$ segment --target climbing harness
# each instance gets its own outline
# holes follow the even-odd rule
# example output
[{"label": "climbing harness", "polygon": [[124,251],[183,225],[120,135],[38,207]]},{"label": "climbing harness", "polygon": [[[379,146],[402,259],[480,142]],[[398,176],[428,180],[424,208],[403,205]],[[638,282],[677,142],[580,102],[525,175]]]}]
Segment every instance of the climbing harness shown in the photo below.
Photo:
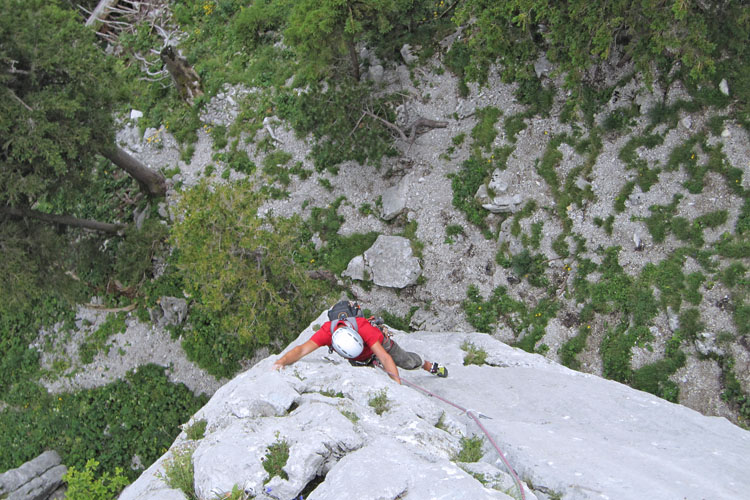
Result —
[{"label": "climbing harness", "polygon": [[[474,410],[464,408],[430,391],[399,376],[401,382],[422,392],[428,395],[436,398],[456,408],[474,420],[474,421],[494,448],[502,460],[511,475],[520,494],[521,500],[525,500],[525,493],[521,481],[497,444],[490,434],[480,421],[480,418],[490,419],[492,418]],[[391,376],[395,376],[395,374],[388,372],[377,360],[372,363]]]}]

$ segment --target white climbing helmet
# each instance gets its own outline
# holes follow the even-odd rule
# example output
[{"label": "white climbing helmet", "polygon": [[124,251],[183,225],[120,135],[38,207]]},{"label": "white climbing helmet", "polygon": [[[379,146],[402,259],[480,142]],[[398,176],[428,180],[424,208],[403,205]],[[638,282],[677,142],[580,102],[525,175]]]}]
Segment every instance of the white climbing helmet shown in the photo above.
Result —
[{"label": "white climbing helmet", "polygon": [[345,325],[336,329],[332,336],[332,347],[341,356],[348,359],[353,359],[359,356],[362,352],[364,348],[364,342],[358,333],[350,327]]}]

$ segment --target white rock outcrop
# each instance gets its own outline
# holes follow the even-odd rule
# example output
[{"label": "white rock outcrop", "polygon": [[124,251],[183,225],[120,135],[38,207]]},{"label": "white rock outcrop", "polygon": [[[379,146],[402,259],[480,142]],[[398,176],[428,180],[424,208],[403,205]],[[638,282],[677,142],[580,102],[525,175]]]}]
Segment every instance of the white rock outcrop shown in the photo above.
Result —
[{"label": "white rock outcrop", "polygon": [[[356,368],[325,349],[319,349],[281,372],[271,371],[275,356],[265,359],[221,388],[190,422],[207,421],[206,437],[192,442],[183,431],[168,452],[122,493],[120,500],[185,499],[182,492],[169,489],[161,478],[165,463],[178,449],[192,450],[197,498],[208,500],[239,485],[258,499],[290,500],[304,494],[305,500],[331,500],[351,497],[360,500],[391,499],[506,499],[520,497],[500,458],[474,422],[460,410],[409,385],[397,385],[376,368]],[[447,365],[451,376],[443,380],[421,370],[400,373],[405,380],[455,403],[491,417],[480,421],[523,481],[526,500],[560,497],[567,500],[592,499],[740,499],[750,491],[750,433],[721,418],[710,417],[609,380],[570,370],[542,357],[507,346],[488,335],[476,333],[395,333],[400,346]],[[456,461],[463,437],[481,436],[484,454],[479,462],[466,464]],[[288,458],[282,468],[286,477],[268,474],[263,464],[275,442],[288,445]],[[487,352],[486,364],[463,366],[466,342]],[[324,312],[290,347],[305,342],[325,319]],[[375,397],[386,398],[386,410],[378,414],[372,405]]]}]

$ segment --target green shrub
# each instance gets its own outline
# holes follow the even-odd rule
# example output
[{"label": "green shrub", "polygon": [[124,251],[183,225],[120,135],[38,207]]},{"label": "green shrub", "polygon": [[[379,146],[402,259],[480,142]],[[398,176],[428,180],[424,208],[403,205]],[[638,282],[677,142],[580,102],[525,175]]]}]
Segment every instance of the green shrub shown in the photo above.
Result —
[{"label": "green shrub", "polygon": [[84,470],[78,471],[75,466],[71,466],[63,477],[63,481],[67,484],[66,497],[75,500],[110,500],[115,497],[125,486],[129,484],[129,480],[123,475],[121,468],[116,468],[113,476],[106,472],[96,478],[97,469],[99,468],[99,462],[93,459],[89,459],[86,463]]},{"label": "green shrub", "polygon": [[482,448],[483,442],[482,438],[479,435],[471,438],[463,437],[461,439],[461,449],[454,459],[456,462],[469,462],[467,463],[477,462],[482,458],[483,454]]},{"label": "green shrub", "polygon": [[685,364],[686,356],[683,351],[677,350],[670,356],[647,365],[641,367],[633,372],[632,386],[637,389],[649,392],[662,398],[677,404],[679,396],[679,387],[668,378]]},{"label": "green shrub", "polygon": [[478,332],[490,333],[494,325],[497,321],[497,314],[491,301],[486,301],[482,298],[476,285],[471,284],[467,290],[467,299],[462,302],[462,306],[467,320]]},{"label": "green shrub", "polygon": [[639,114],[639,109],[637,105],[634,104],[628,107],[621,107],[614,110],[606,116],[602,123],[602,127],[605,132],[624,132],[634,124],[634,120]]},{"label": "green shrub", "polygon": [[227,159],[226,157],[227,166],[236,171],[248,175],[250,175],[254,173],[256,169],[256,165],[249,157],[245,150],[232,149],[228,154]]},{"label": "green shrub", "polygon": [[260,218],[257,213],[262,199],[244,181],[233,185],[211,186],[203,182],[184,193],[179,204],[179,213],[184,214],[172,229],[172,242],[178,251],[175,265],[193,302],[189,319],[193,328],[186,328],[186,352],[214,374],[228,375],[237,368],[236,361],[251,353],[255,347],[273,342],[279,345],[289,340],[270,333],[302,330],[319,308],[324,284],[309,279],[303,266],[295,260],[301,222],[297,219]]},{"label": "green shrub", "polygon": [[733,317],[734,322],[737,327],[739,334],[744,335],[750,333],[750,304],[744,303],[740,303],[735,306]]},{"label": "green shrub", "polygon": [[226,147],[228,143],[227,134],[227,130],[226,126],[222,125],[215,125],[209,129],[209,132],[213,142],[212,147],[216,150],[220,150]]},{"label": "green shrub", "polygon": [[279,476],[283,479],[288,480],[288,475],[282,468],[286,466],[289,456],[290,445],[286,440],[280,439],[277,434],[277,441],[267,447],[267,452],[264,458],[262,459],[263,467],[269,475],[263,482],[266,483],[275,476]]},{"label": "green shrub", "polygon": [[194,466],[192,460],[193,451],[189,449],[174,450],[172,457],[164,462],[164,475],[159,477],[171,488],[182,491],[188,500],[199,500],[195,491],[194,484]]},{"label": "green shrub", "polygon": [[635,339],[633,335],[628,333],[626,323],[622,323],[615,328],[609,328],[600,345],[600,351],[602,362],[602,372],[603,376],[623,383],[628,383],[632,380],[633,372],[631,366],[632,348],[635,344]]},{"label": "green shrub", "polygon": [[695,308],[687,308],[689,309],[682,310],[679,315],[679,329],[682,339],[693,340],[697,338],[699,333],[707,326],[704,323],[700,321],[700,311]]},{"label": "green shrub", "polygon": [[359,418],[355,413],[347,410],[340,410],[341,413],[348,419],[353,423],[355,424],[358,422]]},{"label": "green shrub", "polygon": [[471,136],[474,140],[474,146],[489,151],[498,132],[495,125],[502,113],[500,110],[491,106],[476,110],[476,114],[478,121],[471,131]]},{"label": "green shrub", "polygon": [[466,352],[463,363],[465,365],[469,365],[473,364],[482,366],[486,362],[487,352],[482,348],[478,348],[472,343],[468,341],[464,341],[460,347]]},{"label": "green shrub", "polygon": [[625,208],[625,203],[632,193],[635,187],[636,183],[633,181],[629,181],[625,183],[616,197],[614,203],[614,209],[616,213],[620,213],[624,212]]},{"label": "green shrub", "polygon": [[[130,468],[132,457],[137,454],[146,468],[166,451],[180,431],[179,426],[207,402],[206,396],[195,397],[189,389],[182,384],[172,384],[164,374],[164,367],[145,365],[127,374],[123,379],[95,389],[83,390],[73,394],[50,395],[40,386],[29,386],[24,389],[24,397],[0,412],[0,425],[4,430],[0,435],[0,446],[4,450],[0,457],[0,471],[17,467],[48,449],[56,449],[65,464],[81,471],[89,459],[93,458],[100,462],[103,471],[113,476],[119,466],[131,481],[141,473]],[[105,432],[109,435],[106,441],[100,439]]]},{"label": "green shrub", "polygon": [[555,253],[562,258],[567,258],[570,254],[570,249],[568,244],[565,238],[565,234],[561,233],[553,242],[551,246]]},{"label": "green shrub", "polygon": [[504,128],[506,135],[511,142],[516,142],[516,135],[528,127],[525,121],[526,117],[524,113],[521,113],[516,115],[506,117],[504,121]]},{"label": "green shrub", "polygon": [[290,173],[286,166],[292,158],[291,154],[284,151],[274,151],[266,156],[263,161],[263,172],[274,180],[278,180],[283,186],[288,186],[291,181],[290,177]]},{"label": "green shrub", "polygon": [[412,318],[415,312],[419,310],[419,306],[412,306],[407,314],[403,317],[393,314],[385,310],[380,310],[379,315],[383,319],[385,324],[400,331],[409,332],[413,331],[410,324]]},{"label": "green shrub", "polygon": [[466,83],[466,79],[465,68],[468,66],[470,58],[470,51],[467,44],[461,41],[452,44],[445,56],[443,62],[448,69],[457,76],[459,80],[458,85],[459,96],[466,98],[469,94],[469,89]]},{"label": "green shrub", "polygon": [[722,400],[726,401],[735,406],[738,410],[740,423],[745,427],[750,423],[750,396],[743,390],[740,382],[737,378],[734,372],[735,366],[735,360],[730,357],[725,357],[720,359],[720,363],[722,370],[722,381],[725,388],[721,395]]},{"label": "green shrub", "polygon": [[376,98],[367,85],[342,85],[332,86],[324,93],[317,87],[298,95],[293,91],[279,92],[274,101],[276,111],[280,118],[289,122],[298,135],[303,136],[312,135],[314,142],[311,153],[315,168],[319,171],[324,169],[335,170],[336,166],[344,161],[353,160],[363,164],[369,163],[379,165],[383,156],[393,156],[395,151],[391,134],[392,130],[384,125],[381,121],[368,115],[363,117],[363,109],[371,109],[379,118],[393,123],[395,119],[395,106],[391,106],[390,97]]},{"label": "green shrub", "polygon": [[580,369],[580,363],[576,358],[579,353],[585,348],[587,339],[590,332],[590,324],[579,328],[578,334],[572,337],[562,344],[558,352],[560,355],[561,362],[563,365],[576,370]]},{"label": "green shrub", "polygon": [[370,397],[368,401],[368,405],[372,407],[377,415],[381,415],[386,411],[390,410],[390,401],[387,396],[387,389],[384,388],[379,391]]},{"label": "green shrub", "polygon": [[487,179],[491,171],[491,165],[478,156],[472,155],[462,163],[460,171],[456,173],[447,174],[451,181],[451,185],[453,193],[452,203],[454,207],[465,213],[468,221],[481,228],[485,228],[485,220],[487,216],[487,210],[483,209],[478,201],[474,196],[479,188]]},{"label": "green shrub", "polygon": [[125,332],[127,327],[125,322],[126,314],[122,312],[119,313],[109,314],[96,331],[86,337],[86,339],[79,348],[79,356],[82,363],[87,364],[92,363],[96,354],[106,348],[106,343],[111,336],[120,333]]},{"label": "green shrub", "polygon": [[199,440],[204,437],[207,424],[207,421],[204,419],[200,419],[187,428],[185,431],[188,439],[193,440]]},{"label": "green shrub", "polygon": [[532,255],[527,249],[513,256],[511,266],[515,274],[520,278],[527,279],[529,283],[533,286],[542,288],[548,285],[549,281],[545,274],[547,267],[547,260],[543,254]]}]

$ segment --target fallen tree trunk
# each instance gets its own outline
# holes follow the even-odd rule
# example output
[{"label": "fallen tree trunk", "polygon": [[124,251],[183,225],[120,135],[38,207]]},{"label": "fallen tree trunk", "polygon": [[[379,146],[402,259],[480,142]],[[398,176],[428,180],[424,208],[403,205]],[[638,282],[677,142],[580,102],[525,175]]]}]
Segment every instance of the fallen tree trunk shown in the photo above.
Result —
[{"label": "fallen tree trunk", "polygon": [[23,218],[30,218],[52,223],[82,228],[107,233],[116,234],[126,227],[124,225],[107,223],[88,219],[82,219],[71,216],[50,214],[26,208],[21,208],[5,207],[0,209],[0,213],[14,217]]},{"label": "fallen tree trunk", "polygon": [[162,174],[149,168],[139,160],[134,157],[119,147],[115,146],[114,148],[104,150],[100,153],[117,166],[123,169],[132,177],[137,180],[150,196],[164,196],[166,193],[166,179]]}]

